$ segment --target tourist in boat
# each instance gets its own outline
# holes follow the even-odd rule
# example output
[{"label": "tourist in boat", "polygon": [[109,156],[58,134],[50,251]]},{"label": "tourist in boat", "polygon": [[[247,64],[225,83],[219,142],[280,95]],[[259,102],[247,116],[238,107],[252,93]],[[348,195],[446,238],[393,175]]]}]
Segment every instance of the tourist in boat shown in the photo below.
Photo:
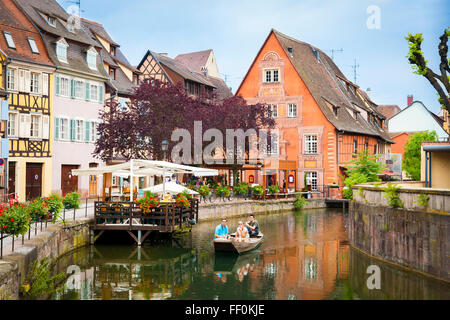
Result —
[{"label": "tourist in boat", "polygon": [[249,220],[246,224],[245,226],[246,226],[249,232],[250,237],[253,236],[257,236],[259,233],[259,224],[255,218],[254,215],[250,215]]},{"label": "tourist in boat", "polygon": [[225,219],[223,219],[221,223],[221,224],[218,225],[215,230],[215,239],[228,239],[229,235],[228,236],[228,231],[227,220]]},{"label": "tourist in boat", "polygon": [[249,239],[249,234],[248,230],[244,225],[242,221],[240,221],[239,220],[238,225],[236,232],[235,239],[238,241],[247,241],[248,237]]}]

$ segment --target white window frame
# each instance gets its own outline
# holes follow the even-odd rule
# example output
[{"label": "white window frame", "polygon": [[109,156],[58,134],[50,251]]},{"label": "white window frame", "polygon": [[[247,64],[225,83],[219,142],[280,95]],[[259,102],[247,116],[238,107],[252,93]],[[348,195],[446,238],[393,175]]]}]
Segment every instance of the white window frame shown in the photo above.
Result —
[{"label": "white window frame", "polygon": [[[42,139],[42,134],[43,128],[42,130],[43,124],[43,119],[41,114],[33,114],[34,113],[30,114],[30,116],[31,121],[30,122],[30,131],[29,135],[30,139]],[[32,134],[37,130],[33,128],[33,119],[37,119],[37,124],[38,126],[36,135]]]},{"label": "white window frame", "polygon": [[[93,101],[98,102],[99,94],[99,85],[95,84],[90,84],[90,101]],[[93,89],[95,86],[96,93],[95,98],[93,94]]]},{"label": "white window frame", "polygon": [[[276,68],[272,69],[264,69],[263,72],[263,83],[279,83],[280,81],[280,69]],[[275,79],[275,74],[277,79],[276,81]]]},{"label": "white window frame", "polygon": [[99,123],[100,122],[96,119],[93,119],[89,120],[91,124],[90,129],[90,141],[91,143],[95,143],[97,141],[98,137],[98,133],[97,126]]},{"label": "white window frame", "polygon": [[79,118],[75,118],[75,138],[74,140],[78,142],[84,142],[84,129],[85,131],[84,122],[85,122],[83,119]]},{"label": "white window frame", "polygon": [[12,49],[16,49],[16,46],[13,38],[11,33],[7,31],[3,31],[4,36],[8,47]]},{"label": "white window frame", "polygon": [[7,90],[10,91],[18,91],[18,70],[15,68],[8,68],[7,71]]},{"label": "white window frame", "polygon": [[[41,74],[36,72],[31,72],[30,75],[30,88],[29,92],[36,95],[41,94]],[[36,77],[36,79],[33,78]],[[36,83],[37,81],[37,85]]]},{"label": "white window frame", "polygon": [[318,189],[318,175],[317,171],[308,171],[306,172],[307,178],[306,176],[307,184],[310,185],[311,185],[311,190],[313,191],[317,191]]},{"label": "white window frame", "polygon": [[[63,116],[58,116],[59,120],[59,135],[58,140],[65,141],[70,141],[70,121],[69,117]],[[62,130],[62,128],[65,128],[65,130]],[[63,125],[64,123],[65,120],[65,126]]]},{"label": "white window frame", "polygon": [[32,53],[37,54],[39,54],[40,53],[38,48],[37,45],[37,44],[34,38],[28,37],[27,39],[31,49]]},{"label": "white window frame", "polygon": [[[84,100],[86,96],[85,97],[85,93],[86,85],[84,81],[79,79],[74,79],[75,89],[74,88],[75,94],[75,98]],[[78,87],[79,84],[81,84],[81,87]]]},{"label": "white window frame", "polygon": [[278,110],[279,112],[278,105],[276,104],[270,104],[269,106],[271,113],[272,118],[278,118],[279,114]]},{"label": "white window frame", "polygon": [[317,134],[306,134],[304,138],[305,144],[305,146],[304,153],[307,154],[313,155],[318,154],[318,138]]},{"label": "white window frame", "polygon": [[97,56],[98,54],[95,49],[91,49],[86,52],[86,60],[88,65],[90,69],[95,70],[97,70]]},{"label": "white window frame", "polygon": [[[19,112],[14,112],[10,111],[9,113],[8,124],[8,137],[11,138],[18,138],[19,134]],[[14,133],[11,133],[12,124],[14,124]],[[14,115],[15,118],[14,121],[11,121],[11,115]]]},{"label": "white window frame", "polygon": [[[71,83],[70,78],[63,76],[59,76],[60,80],[59,95],[63,97],[70,97],[71,93],[71,88],[70,90]],[[67,82],[67,87],[66,85],[67,93],[67,94],[64,93],[63,88],[63,80],[66,80]]]},{"label": "white window frame", "polygon": [[[296,118],[297,116],[297,104],[288,104],[288,117],[291,118]],[[293,112],[295,109],[295,113]]]},{"label": "white window frame", "polygon": [[[274,133],[270,133],[272,134],[268,135],[268,139],[270,136],[270,146],[268,142],[267,144],[266,151],[266,155],[278,155],[279,153],[279,138],[278,134]],[[274,140],[273,142],[273,138],[275,138]],[[275,140],[275,144],[274,142]]]}]

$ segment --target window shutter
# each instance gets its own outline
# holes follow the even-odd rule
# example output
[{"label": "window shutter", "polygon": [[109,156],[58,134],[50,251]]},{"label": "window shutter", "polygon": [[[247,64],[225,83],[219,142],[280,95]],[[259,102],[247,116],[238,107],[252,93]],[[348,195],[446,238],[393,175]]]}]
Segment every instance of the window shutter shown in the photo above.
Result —
[{"label": "window shutter", "polygon": [[50,121],[50,120],[49,116],[42,116],[42,136],[41,134],[42,139],[49,139]]},{"label": "window shutter", "polygon": [[71,98],[74,98],[75,96],[75,80],[73,79],[71,79],[70,84],[70,92]]},{"label": "window shutter", "polygon": [[45,96],[49,96],[49,85],[48,87],[49,75],[47,73],[43,73],[42,76],[42,94]]},{"label": "window shutter", "polygon": [[85,140],[86,142],[90,142],[91,140],[90,134],[90,130],[91,122],[89,121],[85,121]]},{"label": "window shutter", "polygon": [[72,119],[70,121],[70,140],[73,141],[75,140],[75,121],[76,120]]},{"label": "window shutter", "polygon": [[24,92],[30,92],[31,86],[31,72],[28,70],[26,70],[25,73],[25,87]]},{"label": "window shutter", "polygon": [[38,92],[39,94],[43,94],[43,74],[41,73],[39,74],[38,75]]},{"label": "window shutter", "polygon": [[31,115],[29,114],[20,114],[20,119],[19,130],[19,136],[22,138],[28,138],[30,137],[31,125]]},{"label": "window shutter", "polygon": [[58,140],[60,135],[59,132],[60,134],[60,118],[54,118],[54,126],[55,128],[54,139]]},{"label": "window shutter", "polygon": [[86,82],[86,100],[90,100],[90,83],[88,82]]},{"label": "window shutter", "polygon": [[58,76],[56,76],[56,95],[60,95],[60,77]]},{"label": "window shutter", "polygon": [[25,70],[23,69],[19,69],[18,73],[19,87],[19,91],[24,92],[25,90]]},{"label": "window shutter", "polygon": [[98,87],[99,93],[99,102],[102,103],[103,103],[104,87],[105,86],[101,85]]}]

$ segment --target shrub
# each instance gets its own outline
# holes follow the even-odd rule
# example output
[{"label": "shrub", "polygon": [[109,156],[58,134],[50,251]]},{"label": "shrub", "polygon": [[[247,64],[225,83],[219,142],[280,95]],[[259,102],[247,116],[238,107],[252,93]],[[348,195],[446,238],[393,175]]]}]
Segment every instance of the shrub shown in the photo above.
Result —
[{"label": "shrub", "polygon": [[176,200],[176,206],[181,207],[188,208],[190,207],[190,203],[186,197],[181,193],[177,195]]},{"label": "shrub", "polygon": [[389,183],[388,183],[384,189],[385,194],[385,198],[387,198],[390,206],[394,208],[396,208],[403,207],[403,203],[401,199],[399,197],[398,192],[401,187],[402,186],[396,186]]},{"label": "shrub", "polygon": [[254,194],[259,196],[263,195],[264,191],[264,189],[261,185],[257,185],[253,187],[252,186],[252,190]]},{"label": "shrub", "polygon": [[239,195],[246,195],[248,192],[249,188],[249,184],[245,182],[242,182],[240,183],[234,187],[234,192]]},{"label": "shrub", "polygon": [[152,192],[148,190],[144,192],[144,197],[149,198],[153,198],[158,196]]},{"label": "shrub", "polygon": [[210,190],[209,186],[205,185],[203,185],[199,187],[198,191],[201,196],[205,197],[209,196],[210,192]]},{"label": "shrub", "polygon": [[160,203],[160,202],[156,196],[152,196],[148,197],[146,196],[143,198],[139,199],[136,201],[139,206],[139,207],[143,213],[150,213],[152,210],[152,208],[158,207]]},{"label": "shrub", "polygon": [[364,183],[368,182],[368,179],[366,175],[359,173],[353,173],[353,174],[345,179],[345,184],[346,188],[343,189],[343,196],[344,198],[352,200],[353,198],[353,192],[352,187],[357,184]]},{"label": "shrub", "polygon": [[22,204],[13,204],[10,208],[3,205],[1,210],[0,217],[0,225],[3,231],[14,236],[23,235],[28,231],[30,218],[29,209]]},{"label": "shrub", "polygon": [[279,187],[276,185],[273,185],[269,186],[268,190],[270,194],[274,194],[279,193]]},{"label": "shrub", "polygon": [[49,210],[48,206],[43,200],[39,199],[34,199],[36,200],[31,201],[26,208],[27,208],[32,222],[37,222],[44,221],[48,220],[49,216]]},{"label": "shrub", "polygon": [[226,186],[218,186],[215,190],[216,194],[221,197],[228,197],[230,194],[230,189]]},{"label": "shrub", "polygon": [[23,296],[32,298],[41,297],[45,295],[49,295],[54,293],[59,290],[55,289],[57,282],[67,275],[63,272],[54,276],[51,276],[51,261],[46,258],[41,259],[43,260],[36,260],[30,264],[30,271],[27,275],[25,279],[24,283],[21,288],[21,292]]},{"label": "shrub", "polygon": [[186,190],[185,190],[181,193],[186,199],[190,200],[194,198],[192,194],[191,194]]},{"label": "shrub", "polygon": [[300,209],[304,207],[304,206],[307,202],[305,198],[298,194],[299,195],[296,195],[294,204],[294,208],[296,209]]},{"label": "shrub", "polygon": [[66,209],[71,209],[71,208],[75,209],[79,209],[80,205],[80,202],[81,194],[76,191],[64,195],[63,199],[63,203]]}]

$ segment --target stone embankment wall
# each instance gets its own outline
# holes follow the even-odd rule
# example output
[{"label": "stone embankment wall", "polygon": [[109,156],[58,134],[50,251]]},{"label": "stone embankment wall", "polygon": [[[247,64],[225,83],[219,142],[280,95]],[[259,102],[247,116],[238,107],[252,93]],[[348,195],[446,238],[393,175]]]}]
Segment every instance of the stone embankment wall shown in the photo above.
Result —
[{"label": "stone embankment wall", "polygon": [[21,283],[28,272],[30,264],[37,259],[41,259],[45,257],[55,259],[70,252],[88,244],[90,240],[89,222],[93,219],[81,219],[77,221],[68,221],[64,224],[51,225],[44,231],[35,236],[31,240],[27,240],[24,246],[17,248],[14,252],[4,256],[0,263],[0,300],[13,299],[18,299]]},{"label": "stone embankment wall", "polygon": [[[227,202],[201,203],[199,207],[199,221],[215,220],[225,218],[244,216],[251,214],[255,214],[286,211],[294,209],[293,199],[281,199],[279,200],[271,200],[267,201],[257,200],[242,200]],[[309,199],[303,209],[307,209],[326,208],[326,204],[324,199]]]},{"label": "stone embankment wall", "polygon": [[[450,265],[448,261],[450,254],[450,215],[449,211],[450,201],[450,190],[436,190],[421,188],[400,189],[399,196],[404,203],[404,208],[398,209],[391,208],[385,198],[383,189],[372,186],[360,185],[354,187],[354,196],[355,200],[351,202],[349,214],[349,236],[352,246],[370,255],[402,266],[445,281],[450,282]],[[427,194],[430,198],[427,208],[420,207],[415,201],[420,193]]]}]

